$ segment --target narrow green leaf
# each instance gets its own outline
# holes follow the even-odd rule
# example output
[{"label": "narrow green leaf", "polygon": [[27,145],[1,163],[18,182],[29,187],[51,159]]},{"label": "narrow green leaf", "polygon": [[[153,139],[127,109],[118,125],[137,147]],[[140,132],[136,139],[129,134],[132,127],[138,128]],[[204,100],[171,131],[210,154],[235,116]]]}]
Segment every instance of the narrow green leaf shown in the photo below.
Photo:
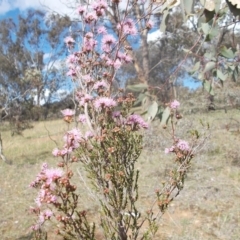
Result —
[{"label": "narrow green leaf", "polygon": [[211,27],[208,23],[202,23],[201,29],[202,28],[204,34],[207,35],[208,35]]},{"label": "narrow green leaf", "polygon": [[216,67],[216,63],[212,61],[208,62],[205,66],[204,71],[204,73],[209,71],[215,68]]},{"label": "narrow green leaf", "polygon": [[127,89],[134,92],[140,92],[147,89],[148,87],[148,85],[147,84],[139,83],[141,84],[127,85]]},{"label": "narrow green leaf", "polygon": [[147,119],[150,121],[152,121],[155,117],[158,111],[158,105],[156,101],[153,101],[151,105],[149,106],[147,114]]},{"label": "narrow green leaf", "polygon": [[233,72],[233,79],[235,82],[238,81],[239,77],[239,74],[237,66]]},{"label": "narrow green leaf", "polygon": [[210,82],[205,80],[204,82],[203,80],[203,86],[207,92],[211,95],[214,95],[214,92],[212,86]]},{"label": "narrow green leaf", "polygon": [[213,28],[211,28],[211,29],[208,36],[209,36],[210,41],[211,40],[218,35],[220,31],[218,26],[217,26]]},{"label": "narrow green leaf", "polygon": [[166,107],[163,112],[162,114],[161,123],[160,122],[161,126],[165,126],[167,123],[169,119],[171,112],[170,108],[168,107]]},{"label": "narrow green leaf", "polygon": [[184,8],[185,12],[189,15],[192,13],[193,3],[195,1],[191,0],[182,0],[183,4],[184,4]]},{"label": "narrow green leaf", "polygon": [[161,22],[160,27],[160,31],[164,33],[165,33],[166,27],[167,19],[169,15],[169,10],[167,9],[163,11],[162,21]]},{"label": "narrow green leaf", "polygon": [[229,49],[225,47],[227,46],[222,46],[220,49],[220,54],[226,58],[232,59],[233,57],[234,59],[234,54],[232,50],[229,48]]},{"label": "narrow green leaf", "polygon": [[141,108],[142,106],[142,110],[143,112],[147,112],[148,109],[150,104],[150,98],[147,96],[145,96],[142,101]]},{"label": "narrow green leaf", "polygon": [[226,74],[222,73],[222,71],[218,69],[217,70],[217,76],[220,80],[225,81],[227,79],[228,75],[229,74]]},{"label": "narrow green leaf", "polygon": [[146,93],[140,93],[137,98],[136,101],[135,101],[133,106],[137,106],[142,103],[142,101],[146,95],[144,94]]},{"label": "narrow green leaf", "polygon": [[200,66],[200,62],[198,62],[200,61],[196,62],[194,66],[191,70],[190,73],[192,73],[192,74],[199,70]]}]

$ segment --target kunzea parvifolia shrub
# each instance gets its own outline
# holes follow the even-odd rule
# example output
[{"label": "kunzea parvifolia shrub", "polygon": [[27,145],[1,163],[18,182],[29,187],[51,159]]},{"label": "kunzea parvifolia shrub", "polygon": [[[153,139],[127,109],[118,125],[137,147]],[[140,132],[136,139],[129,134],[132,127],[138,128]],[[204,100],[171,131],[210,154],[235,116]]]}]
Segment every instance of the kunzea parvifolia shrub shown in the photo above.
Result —
[{"label": "kunzea parvifolia shrub", "polygon": [[[176,123],[181,117],[177,110],[180,104],[177,99],[167,104],[168,113],[168,121],[171,131],[170,137],[173,142],[172,146],[165,149],[165,153],[172,154],[175,164],[168,177],[157,191],[147,212],[142,212],[138,202],[141,197],[139,193],[139,185],[140,171],[136,169],[136,164],[143,149],[143,139],[144,131],[150,127],[150,122],[146,122],[140,115],[132,113],[131,109],[135,101],[133,94],[125,94],[123,90],[113,87],[117,71],[124,64],[131,64],[133,58],[128,54],[129,50],[125,44],[128,37],[135,37],[138,33],[138,24],[146,23],[146,28],[150,29],[151,24],[149,15],[143,15],[141,20],[128,14],[128,8],[137,3],[141,8],[144,1],[127,1],[125,13],[117,25],[115,33],[104,26],[105,16],[108,6],[104,0],[99,1],[76,8],[80,21],[79,32],[64,39],[69,52],[66,62],[69,69],[67,75],[71,77],[74,85],[75,109],[67,109],[61,110],[65,120],[69,127],[63,138],[64,142],[62,148],[53,149],[53,154],[58,160],[55,168],[49,167],[47,163],[43,164],[41,169],[35,180],[31,183],[31,187],[38,190],[38,194],[35,200],[36,206],[30,209],[36,216],[33,228],[35,239],[47,239],[46,229],[54,234],[61,236],[65,239],[98,239],[96,232],[101,232],[103,239],[153,239],[158,229],[158,220],[166,210],[169,204],[179,193],[183,187],[185,177],[194,155],[197,144],[195,140],[188,142],[176,136]],[[82,196],[73,177],[76,164],[81,167],[88,179],[87,183],[99,206],[99,219],[90,218],[87,210],[83,208]],[[112,1],[118,9],[120,1]],[[71,122],[75,122],[75,127],[70,130]]]}]

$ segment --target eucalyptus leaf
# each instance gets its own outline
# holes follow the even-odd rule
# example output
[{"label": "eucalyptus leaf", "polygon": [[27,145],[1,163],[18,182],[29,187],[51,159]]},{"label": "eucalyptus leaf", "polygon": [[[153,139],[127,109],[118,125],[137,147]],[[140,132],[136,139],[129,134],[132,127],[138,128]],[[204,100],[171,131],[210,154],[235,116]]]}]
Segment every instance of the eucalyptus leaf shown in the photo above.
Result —
[{"label": "eucalyptus leaf", "polygon": [[141,84],[127,85],[127,89],[134,92],[140,92],[147,89],[148,87],[148,85],[147,84],[139,83]]},{"label": "eucalyptus leaf", "polygon": [[163,126],[165,126],[167,123],[170,117],[171,111],[169,107],[166,107],[163,112],[162,115],[161,121],[160,125]]},{"label": "eucalyptus leaf", "polygon": [[163,11],[163,15],[162,20],[160,26],[160,31],[164,33],[166,29],[166,25],[167,19],[169,16],[169,10],[167,9]]},{"label": "eucalyptus leaf", "polygon": [[227,79],[228,75],[229,74],[226,74],[222,73],[222,71],[218,69],[217,70],[217,76],[220,80],[225,81]]},{"label": "eucalyptus leaf", "polygon": [[222,46],[220,49],[220,52],[219,53],[226,58],[232,59],[232,57],[233,59],[235,55],[233,51],[229,48],[229,50],[226,46]]},{"label": "eucalyptus leaf", "polygon": [[185,12],[189,15],[191,14],[193,7],[194,0],[182,0],[182,4],[183,2]]},{"label": "eucalyptus leaf", "polygon": [[239,77],[239,74],[237,66],[233,72],[233,79],[235,82],[238,81]]},{"label": "eucalyptus leaf", "polygon": [[198,63],[197,61],[192,69],[191,69],[190,73],[192,73],[192,74],[199,70],[200,66],[200,61],[198,61]]},{"label": "eucalyptus leaf", "polygon": [[144,94],[146,93],[140,93],[137,98],[136,101],[135,101],[133,106],[137,106],[142,103],[143,100],[146,95]]},{"label": "eucalyptus leaf", "polygon": [[152,121],[155,117],[158,111],[158,105],[156,101],[153,101],[151,105],[149,107],[147,113],[147,119],[150,121]]},{"label": "eucalyptus leaf", "polygon": [[211,26],[207,23],[202,23],[201,28],[204,34],[207,35],[209,34]]},{"label": "eucalyptus leaf", "polygon": [[214,94],[213,88],[210,82],[206,80],[203,81],[203,86],[207,92],[211,95],[215,95]]},{"label": "eucalyptus leaf", "polygon": [[204,72],[205,73],[215,68],[216,67],[216,63],[212,61],[209,62],[205,65]]},{"label": "eucalyptus leaf", "polygon": [[147,96],[145,96],[142,101],[142,106],[141,104],[142,108],[142,112],[143,110],[144,112],[148,110],[150,103],[150,98]]},{"label": "eucalyptus leaf", "polygon": [[219,30],[220,31],[218,26],[217,26],[213,28],[212,28],[209,33],[208,35],[210,40],[211,40],[219,34]]}]

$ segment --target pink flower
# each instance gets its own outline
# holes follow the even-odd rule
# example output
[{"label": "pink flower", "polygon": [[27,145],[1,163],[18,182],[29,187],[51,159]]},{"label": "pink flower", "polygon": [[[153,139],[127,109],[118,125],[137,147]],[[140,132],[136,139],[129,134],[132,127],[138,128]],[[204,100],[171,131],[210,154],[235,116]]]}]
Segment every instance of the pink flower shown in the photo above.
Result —
[{"label": "pink flower", "polygon": [[93,51],[96,45],[97,45],[97,41],[93,38],[93,34],[92,32],[88,32],[84,37],[83,50],[88,51]]},{"label": "pink flower", "polygon": [[82,106],[86,105],[84,104],[90,102],[93,98],[91,95],[87,94],[86,94],[80,97],[77,96],[77,100],[79,101],[79,105]]},{"label": "pink flower", "polygon": [[165,148],[165,153],[167,154],[171,152],[174,152],[174,146],[173,146],[169,148]]},{"label": "pink flower", "polygon": [[73,150],[79,147],[80,145],[81,140],[82,142],[82,135],[79,129],[75,128],[71,130],[66,133],[64,137],[64,141],[66,142],[67,146],[67,148],[69,148]]},{"label": "pink flower", "polygon": [[61,153],[59,149],[57,148],[55,148],[55,150],[54,148],[52,152],[53,156],[55,156],[56,157],[61,155]]},{"label": "pink flower", "polygon": [[118,54],[118,58],[122,61],[126,63],[128,63],[132,62],[132,57],[131,57],[125,53],[119,52]]},{"label": "pink flower", "polygon": [[189,151],[190,149],[188,142],[185,141],[180,139],[177,143],[177,146],[180,150],[185,151]]},{"label": "pink flower", "polygon": [[96,21],[98,18],[95,12],[89,12],[91,13],[87,13],[84,18],[85,22],[88,24],[89,24]]},{"label": "pink flower", "polygon": [[107,4],[104,0],[99,0],[95,2],[94,2],[92,6],[93,6],[93,8],[96,12],[97,16],[103,16],[105,12],[105,9],[106,11],[108,5]]},{"label": "pink flower", "polygon": [[106,60],[106,64],[109,66],[113,66],[114,64],[113,60],[109,58],[106,57],[105,60]]},{"label": "pink flower", "polygon": [[60,112],[62,113],[64,117],[73,117],[73,116],[75,113],[75,111],[70,109],[65,109]]},{"label": "pink flower", "polygon": [[115,69],[119,69],[120,68],[122,64],[120,60],[118,59],[117,58],[113,64],[113,66]]},{"label": "pink flower", "polygon": [[154,22],[150,20],[146,23],[147,30],[148,29],[149,30],[153,28],[154,24]]},{"label": "pink flower", "polygon": [[98,35],[99,34],[104,34],[102,35],[107,34],[107,31],[105,27],[104,26],[100,26],[97,30]]},{"label": "pink flower", "polygon": [[41,172],[43,172],[48,168],[48,164],[47,163],[43,163],[41,168]]},{"label": "pink flower", "polygon": [[94,135],[91,131],[87,131],[85,134],[85,139],[88,139],[94,137]]},{"label": "pink flower", "polygon": [[86,7],[84,6],[79,6],[77,9],[77,13],[81,15],[83,15],[86,10]]},{"label": "pink flower", "polygon": [[52,203],[57,203],[57,196],[53,195],[51,195],[49,200],[51,204]]},{"label": "pink flower", "polygon": [[126,123],[128,125],[132,125],[133,128],[143,128],[147,129],[148,128],[148,124],[142,119],[142,117],[136,114],[133,114],[131,115],[127,118]]},{"label": "pink flower", "polygon": [[97,90],[101,88],[108,88],[108,84],[103,80],[102,81],[98,81],[94,84],[93,89]]},{"label": "pink flower", "polygon": [[93,79],[92,78],[88,73],[86,76],[85,74],[82,78],[84,81],[88,83],[92,81]]},{"label": "pink flower", "polygon": [[89,39],[94,37],[93,33],[91,32],[87,32],[85,35],[86,38]]},{"label": "pink flower", "polygon": [[68,47],[73,47],[73,46],[75,42],[75,40],[71,37],[69,36],[65,38],[64,41]]},{"label": "pink flower", "polygon": [[71,68],[72,65],[70,64],[74,64],[77,63],[78,59],[76,55],[72,54],[68,56],[66,62]]},{"label": "pink flower", "polygon": [[112,113],[112,117],[115,118],[119,118],[121,116],[121,112],[119,111],[115,111]]},{"label": "pink flower", "polygon": [[40,229],[40,225],[38,224],[34,224],[36,225],[32,225],[31,228],[33,231],[36,231]]},{"label": "pink flower", "polygon": [[69,148],[65,147],[64,149],[60,150],[59,154],[62,158],[63,157],[69,153],[71,152],[71,148],[69,151]]},{"label": "pink flower", "polygon": [[180,105],[180,103],[176,100],[174,100],[174,101],[170,103],[170,108],[173,109],[177,109]]},{"label": "pink flower", "polygon": [[110,49],[114,46],[112,45],[115,44],[116,40],[112,35],[108,34],[106,35],[104,35],[102,39],[102,50],[107,53],[108,53],[113,49]]},{"label": "pink flower", "polygon": [[86,115],[84,114],[80,114],[78,118],[78,121],[82,123],[86,123]]},{"label": "pink flower", "polygon": [[122,30],[124,34],[129,35],[137,35],[137,29],[133,20],[131,19],[126,19],[125,21],[117,25],[117,29],[120,31]]},{"label": "pink flower", "polygon": [[46,219],[50,219],[53,214],[53,212],[49,209],[48,209],[44,211],[43,214],[44,218]]},{"label": "pink flower", "polygon": [[77,73],[75,69],[71,68],[71,70],[70,68],[66,75],[74,78],[75,77],[77,76]]},{"label": "pink flower", "polygon": [[95,100],[94,105],[94,106],[96,109],[97,110],[105,108],[112,108],[116,106],[117,104],[117,102],[111,98],[105,97],[101,97],[103,98],[99,98]]},{"label": "pink flower", "polygon": [[47,177],[46,183],[48,184],[52,184],[50,183],[54,182],[63,176],[63,170],[61,169],[46,169],[45,173],[46,179]]}]

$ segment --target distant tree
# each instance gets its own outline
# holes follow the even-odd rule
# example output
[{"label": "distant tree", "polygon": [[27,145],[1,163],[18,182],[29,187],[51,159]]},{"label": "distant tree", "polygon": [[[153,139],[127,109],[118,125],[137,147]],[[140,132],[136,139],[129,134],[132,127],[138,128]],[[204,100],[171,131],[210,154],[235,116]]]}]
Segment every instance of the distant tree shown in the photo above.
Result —
[{"label": "distant tree", "polygon": [[61,39],[67,34],[71,22],[69,16],[61,16],[56,14],[53,19],[46,19],[44,12],[37,10],[30,10],[24,15],[19,15],[17,20],[9,19],[3,19],[0,23],[0,86],[2,103],[3,107],[22,109],[24,105],[30,107],[39,106],[42,98],[46,103],[50,102],[54,94],[63,86],[65,78],[64,70],[59,59],[63,56],[65,51],[63,47],[64,43]]}]

